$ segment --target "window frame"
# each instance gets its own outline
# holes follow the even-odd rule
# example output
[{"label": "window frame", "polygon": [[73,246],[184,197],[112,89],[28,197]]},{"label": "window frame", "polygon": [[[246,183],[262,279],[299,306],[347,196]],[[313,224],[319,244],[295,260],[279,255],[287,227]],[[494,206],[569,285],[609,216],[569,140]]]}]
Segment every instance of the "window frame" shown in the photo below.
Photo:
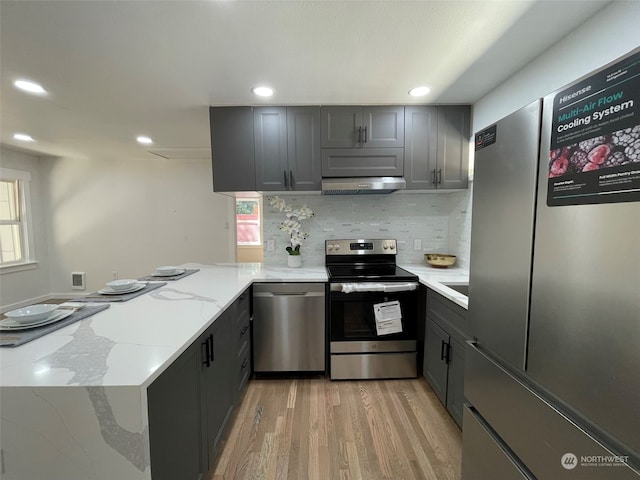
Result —
[{"label": "window frame", "polygon": [[262,211],[263,203],[261,197],[253,197],[236,196],[234,204],[234,211],[237,212],[237,203],[240,201],[253,201],[257,202],[259,212],[257,221],[257,225],[259,230],[259,242],[255,243],[240,243],[238,239],[237,232],[239,221],[237,217],[238,213],[234,213],[235,224],[236,230],[236,248],[257,248],[263,246],[263,215]]},{"label": "window frame", "polygon": [[18,181],[18,199],[19,209],[21,246],[23,251],[23,255],[21,260],[8,262],[0,262],[0,274],[8,273],[36,268],[38,263],[35,257],[31,200],[31,193],[30,184],[32,179],[31,172],[0,167],[0,179],[8,181]]}]

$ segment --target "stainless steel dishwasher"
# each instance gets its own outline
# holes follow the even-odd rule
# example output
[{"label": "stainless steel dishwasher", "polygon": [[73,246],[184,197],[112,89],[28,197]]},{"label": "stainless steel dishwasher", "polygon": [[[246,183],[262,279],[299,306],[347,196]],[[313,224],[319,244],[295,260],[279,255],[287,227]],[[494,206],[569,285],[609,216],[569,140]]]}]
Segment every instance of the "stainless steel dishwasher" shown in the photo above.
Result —
[{"label": "stainless steel dishwasher", "polygon": [[254,372],[325,371],[325,283],[263,283],[253,285],[253,304],[254,308],[253,331]]}]

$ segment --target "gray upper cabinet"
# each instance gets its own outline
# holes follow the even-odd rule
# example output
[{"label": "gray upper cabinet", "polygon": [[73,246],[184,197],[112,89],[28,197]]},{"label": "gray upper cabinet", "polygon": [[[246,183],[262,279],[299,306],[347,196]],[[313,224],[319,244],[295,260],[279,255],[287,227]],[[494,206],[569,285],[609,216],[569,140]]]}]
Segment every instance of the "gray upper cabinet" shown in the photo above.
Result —
[{"label": "gray upper cabinet", "polygon": [[438,108],[438,133],[437,174],[437,188],[454,189],[468,189],[468,171],[470,128],[470,106],[448,106]]},{"label": "gray upper cabinet", "polygon": [[407,106],[405,110],[405,179],[407,183],[407,189],[421,190],[436,189],[468,189],[468,171],[470,127],[470,106]]},{"label": "gray upper cabinet", "polygon": [[281,191],[292,190],[303,191],[321,190],[320,107],[210,107],[210,116],[214,192],[266,191]]},{"label": "gray upper cabinet", "polygon": [[289,174],[287,150],[287,120],[286,107],[255,107],[254,113],[255,165],[255,190],[278,191],[286,190],[289,183]]},{"label": "gray upper cabinet", "polygon": [[405,179],[407,183],[406,189],[430,189],[435,188],[434,179],[434,172],[437,154],[438,116],[438,106],[406,106],[405,111],[405,143],[404,147],[405,161]]},{"label": "gray upper cabinet", "polygon": [[322,148],[404,148],[404,106],[335,106],[335,107],[321,107],[322,125]]},{"label": "gray upper cabinet", "polygon": [[253,113],[251,107],[210,107],[210,124],[213,176],[213,190],[217,192],[250,191],[256,191],[256,181],[254,173]]},{"label": "gray upper cabinet", "polygon": [[291,190],[302,191],[313,191],[321,189],[321,180],[320,107],[287,107],[287,145],[289,182],[287,187]]}]

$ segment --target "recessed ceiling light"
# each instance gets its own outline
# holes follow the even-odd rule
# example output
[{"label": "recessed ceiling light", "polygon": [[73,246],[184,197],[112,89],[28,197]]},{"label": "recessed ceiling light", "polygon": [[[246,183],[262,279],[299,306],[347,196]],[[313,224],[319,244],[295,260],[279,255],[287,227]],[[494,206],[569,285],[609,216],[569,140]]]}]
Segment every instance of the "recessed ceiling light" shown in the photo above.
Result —
[{"label": "recessed ceiling light", "polygon": [[260,87],[255,87],[250,90],[256,95],[264,97],[269,97],[273,95],[274,94],[274,90],[272,88],[264,86],[258,86]]},{"label": "recessed ceiling light", "polygon": [[14,134],[13,138],[20,141],[33,142],[34,140],[31,136],[26,134],[21,133],[17,133],[15,134]]},{"label": "recessed ceiling light", "polygon": [[20,79],[14,82],[14,86],[17,88],[30,93],[39,94],[43,94],[47,91],[39,84],[28,80]]},{"label": "recessed ceiling light", "polygon": [[147,145],[153,143],[152,139],[146,136],[138,136],[136,139],[138,143]]},{"label": "recessed ceiling light", "polygon": [[430,88],[426,86],[420,86],[413,88],[407,93],[412,96],[416,97],[423,96],[429,93],[430,92]]}]

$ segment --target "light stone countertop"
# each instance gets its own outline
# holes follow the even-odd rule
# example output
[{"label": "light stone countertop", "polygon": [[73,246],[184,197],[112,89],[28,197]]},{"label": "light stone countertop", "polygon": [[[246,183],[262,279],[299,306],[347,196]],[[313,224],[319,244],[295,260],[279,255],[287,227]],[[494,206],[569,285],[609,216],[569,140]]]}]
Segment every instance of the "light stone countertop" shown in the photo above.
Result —
[{"label": "light stone countertop", "polygon": [[182,267],[201,269],[197,273],[167,284],[146,294],[123,303],[113,302],[108,309],[18,347],[0,349],[0,383],[3,387],[70,386],[147,386],[193,342],[205,331],[208,326],[253,282],[327,282],[325,265],[295,269],[284,267],[267,267],[254,263],[250,264],[220,264],[214,265],[186,264]]},{"label": "light stone countertop", "polygon": [[[325,265],[308,266],[298,269],[282,267],[266,267],[260,264],[223,264],[211,265],[187,264],[183,267],[200,268],[198,272],[123,303],[114,302],[108,309],[18,347],[0,349],[0,380],[3,480],[63,478],[67,480],[151,480],[150,450],[147,386],[184,351],[254,282],[327,282]],[[423,265],[405,265],[406,269],[418,275],[423,284],[464,306],[463,297],[439,282],[466,283],[466,271],[454,269],[442,271]]]},{"label": "light stone countertop", "polygon": [[[240,294],[254,282],[327,282],[325,265],[298,268],[266,267],[259,263],[211,265],[186,264],[181,266],[189,268],[200,268],[198,272],[124,303],[113,302],[109,309],[18,347],[0,349],[0,383],[3,387],[20,386],[147,386],[214,322],[218,316],[237,299]],[[463,284],[468,283],[468,271],[459,268],[437,269],[424,265],[401,265],[407,270],[419,276],[420,282],[467,309],[467,297],[443,285],[442,282]]]},{"label": "light stone countertop", "polygon": [[445,269],[435,268],[425,264],[405,264],[400,266],[410,272],[418,276],[421,283],[447,298],[463,308],[468,309],[468,297],[446,286],[445,284],[460,285],[468,285],[469,281],[469,274],[468,270],[457,267],[450,267]]}]

